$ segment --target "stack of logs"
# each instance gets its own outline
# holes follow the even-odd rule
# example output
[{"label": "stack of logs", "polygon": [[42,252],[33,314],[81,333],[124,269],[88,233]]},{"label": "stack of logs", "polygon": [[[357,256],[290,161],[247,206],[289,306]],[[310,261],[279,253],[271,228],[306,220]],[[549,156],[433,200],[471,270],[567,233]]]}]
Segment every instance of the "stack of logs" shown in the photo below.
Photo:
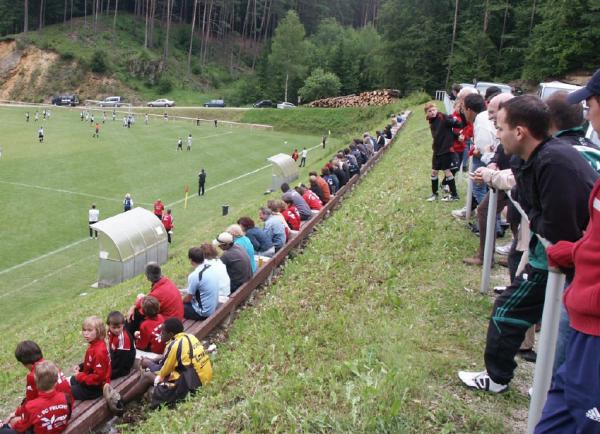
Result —
[{"label": "stack of logs", "polygon": [[386,105],[392,103],[394,98],[398,98],[400,94],[399,90],[386,89],[367,92],[363,92],[357,95],[351,95],[327,98],[314,101],[308,104],[308,107],[334,108],[345,107],[356,107],[379,106]]}]

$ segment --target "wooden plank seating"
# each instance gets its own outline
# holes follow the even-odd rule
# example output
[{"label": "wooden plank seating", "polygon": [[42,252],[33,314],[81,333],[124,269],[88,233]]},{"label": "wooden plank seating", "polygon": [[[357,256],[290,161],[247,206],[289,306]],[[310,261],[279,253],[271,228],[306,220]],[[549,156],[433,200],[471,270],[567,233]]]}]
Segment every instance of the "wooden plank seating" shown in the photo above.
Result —
[{"label": "wooden plank seating", "polygon": [[[324,207],[309,220],[302,222],[300,230],[296,236],[290,238],[286,244],[268,261],[257,271],[251,279],[243,285],[205,321],[184,320],[184,327],[187,332],[193,334],[200,340],[205,338],[242,305],[259,286],[271,280],[274,270],[285,261],[291,250],[295,249],[313,232],[314,228],[330,214],[340,203],[345,195],[353,189],[363,175],[369,172],[394,142],[397,132],[405,125],[406,121],[392,130],[393,138],[368,161],[361,168],[360,175],[354,175],[332,198]],[[78,434],[90,432],[113,416],[102,397],[93,401],[76,402],[70,423],[64,434]],[[112,386],[122,394],[130,390],[140,377],[139,360],[136,360],[134,368],[129,375],[111,382]],[[404,112],[406,120],[412,112]]]}]

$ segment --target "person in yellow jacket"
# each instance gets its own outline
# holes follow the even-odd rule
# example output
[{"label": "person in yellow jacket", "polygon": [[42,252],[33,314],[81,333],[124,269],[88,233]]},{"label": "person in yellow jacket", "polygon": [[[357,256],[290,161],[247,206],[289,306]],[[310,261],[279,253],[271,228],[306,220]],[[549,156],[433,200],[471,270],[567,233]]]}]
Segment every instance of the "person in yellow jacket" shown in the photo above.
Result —
[{"label": "person in yellow jacket", "polygon": [[199,387],[207,385],[212,379],[212,365],[209,357],[200,341],[194,336],[185,332],[181,320],[174,318],[168,318],[162,325],[161,339],[167,344],[162,358],[157,362],[147,358],[142,358],[140,364],[145,371],[140,377],[137,384],[121,398],[120,394],[110,386],[105,387],[104,395],[110,409],[117,413],[122,413],[124,409],[124,404],[136,399],[145,393],[148,388],[153,386],[150,408],[156,408],[163,404],[172,405],[182,400],[190,393],[194,393]]}]

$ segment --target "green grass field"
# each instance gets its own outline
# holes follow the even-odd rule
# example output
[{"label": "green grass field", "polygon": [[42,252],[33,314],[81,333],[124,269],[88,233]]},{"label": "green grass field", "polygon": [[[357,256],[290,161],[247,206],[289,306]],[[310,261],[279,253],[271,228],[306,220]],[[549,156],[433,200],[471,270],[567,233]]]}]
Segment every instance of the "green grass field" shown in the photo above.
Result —
[{"label": "green grass field", "polygon": [[[79,110],[53,108],[50,120],[33,122],[34,109],[1,107],[3,153],[0,162],[0,200],[5,210],[0,215],[0,299],[4,318],[0,330],[5,337],[0,347],[0,388],[3,396],[21,388],[10,383],[22,375],[12,355],[16,341],[26,338],[38,339],[47,348],[49,343],[59,343],[65,339],[56,323],[47,319],[56,315],[76,330],[82,317],[77,308],[104,315],[108,306],[124,309],[128,302],[116,305],[110,291],[90,288],[97,278],[98,254],[97,242],[88,238],[87,211],[93,201],[100,210],[103,219],[121,212],[124,193],[131,192],[135,205],[151,209],[151,204],[159,197],[167,205],[172,205],[175,222],[173,253],[186,251],[192,245],[212,238],[245,212],[257,219],[257,207],[269,198],[262,193],[270,186],[271,174],[266,158],[280,152],[290,152],[295,147],[319,145],[320,137],[236,127],[195,126],[192,122],[151,119],[147,127],[140,116],[132,129],[122,128],[122,118],[114,122],[109,118],[102,126],[99,140],[92,137],[93,129],[89,122],[79,121]],[[301,179],[307,178],[308,171],[321,166],[338,142],[332,137],[330,148],[325,151],[318,148],[309,153],[309,166],[301,171]],[[201,198],[193,196],[197,191],[197,172],[203,167],[208,172],[206,197]],[[37,140],[37,128],[44,123],[46,138],[42,144]],[[59,344],[50,351],[64,360],[68,348],[59,348]],[[221,218],[221,204],[230,204],[230,217]],[[184,188],[190,186],[189,207],[184,209]],[[180,135],[184,140],[184,152],[176,152],[176,142]],[[192,152],[185,151],[188,132],[193,136]],[[24,122],[27,109],[31,115],[30,123]],[[103,303],[103,309],[94,308],[97,303]],[[183,274],[179,285],[185,285]],[[130,291],[134,286],[125,284]]]}]

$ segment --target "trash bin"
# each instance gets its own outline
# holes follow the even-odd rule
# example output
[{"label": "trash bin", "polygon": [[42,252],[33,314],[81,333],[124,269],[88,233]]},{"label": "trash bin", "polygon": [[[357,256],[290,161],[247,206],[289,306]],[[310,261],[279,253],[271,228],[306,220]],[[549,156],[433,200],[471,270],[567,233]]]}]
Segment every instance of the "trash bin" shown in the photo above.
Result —
[{"label": "trash bin", "polygon": [[229,205],[225,204],[226,205],[222,205],[222,216],[224,216],[228,215],[229,209]]}]

